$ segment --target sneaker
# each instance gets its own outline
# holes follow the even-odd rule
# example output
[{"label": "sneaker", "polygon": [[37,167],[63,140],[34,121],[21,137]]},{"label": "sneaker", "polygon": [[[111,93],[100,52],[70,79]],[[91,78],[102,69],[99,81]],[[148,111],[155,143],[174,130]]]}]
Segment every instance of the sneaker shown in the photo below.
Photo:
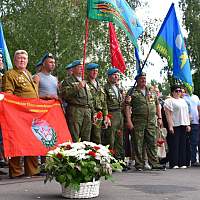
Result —
[{"label": "sneaker", "polygon": [[148,162],[145,162],[144,169],[147,170],[151,170],[151,167]]},{"label": "sneaker", "polygon": [[22,175],[14,176],[9,175],[9,178],[12,179],[17,179],[25,177],[24,176],[24,174],[20,174]]},{"label": "sneaker", "polygon": [[200,163],[196,162],[195,162],[190,165],[193,167],[200,167]]},{"label": "sneaker", "polygon": [[0,163],[0,167],[3,168],[9,165],[7,164],[9,163],[4,162],[6,161],[1,160]]},{"label": "sneaker", "polygon": [[155,165],[157,166],[152,166],[152,170],[161,171],[165,171],[166,170],[166,166],[160,165]]},{"label": "sneaker", "polygon": [[139,167],[135,167],[136,171],[143,171],[143,169]]},{"label": "sneaker", "polygon": [[3,171],[0,171],[0,175],[6,175],[7,173]]},{"label": "sneaker", "polygon": [[130,169],[126,166],[124,166],[122,170],[122,172],[126,172]]},{"label": "sneaker", "polygon": [[186,169],[188,167],[186,166],[181,166],[180,168],[182,169]]},{"label": "sneaker", "polygon": [[178,166],[174,166],[173,169],[179,169],[179,167]]}]

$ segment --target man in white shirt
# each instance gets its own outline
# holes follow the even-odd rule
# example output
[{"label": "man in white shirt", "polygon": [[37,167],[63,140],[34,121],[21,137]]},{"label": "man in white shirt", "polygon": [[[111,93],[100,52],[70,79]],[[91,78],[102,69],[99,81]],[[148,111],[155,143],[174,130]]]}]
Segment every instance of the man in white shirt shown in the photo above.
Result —
[{"label": "man in white shirt", "polygon": [[198,96],[193,94],[191,96],[187,93],[187,89],[185,89],[186,93],[183,96],[183,97],[187,103],[189,108],[190,116],[191,128],[190,139],[191,157],[191,166],[197,167],[199,166],[200,168],[200,164],[197,161],[197,157],[196,159],[197,153],[197,149],[200,139],[199,119],[200,111],[200,101]]}]

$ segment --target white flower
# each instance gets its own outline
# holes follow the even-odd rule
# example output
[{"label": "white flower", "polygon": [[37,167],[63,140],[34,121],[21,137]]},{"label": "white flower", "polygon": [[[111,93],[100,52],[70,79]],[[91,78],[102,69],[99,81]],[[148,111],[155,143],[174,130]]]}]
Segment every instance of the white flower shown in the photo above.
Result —
[{"label": "white flower", "polygon": [[98,145],[92,142],[84,141],[83,142],[84,144],[88,146],[89,146],[93,147]]},{"label": "white flower", "polygon": [[101,156],[97,151],[95,158],[97,160],[101,160]]},{"label": "white flower", "polygon": [[60,147],[61,147],[73,144],[70,142],[66,142],[61,144],[57,145]]},{"label": "white flower", "polygon": [[72,148],[77,149],[84,149],[85,148],[85,144],[80,142],[76,142],[78,143],[72,143],[71,146]]}]

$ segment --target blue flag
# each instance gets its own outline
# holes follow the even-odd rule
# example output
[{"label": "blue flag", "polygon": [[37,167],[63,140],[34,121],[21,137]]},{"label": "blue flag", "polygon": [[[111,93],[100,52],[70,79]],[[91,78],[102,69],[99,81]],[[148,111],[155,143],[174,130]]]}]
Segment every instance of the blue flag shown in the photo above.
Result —
[{"label": "blue flag", "polygon": [[137,75],[139,75],[142,71],[140,60],[139,51],[139,49],[135,47],[135,51],[136,65]]},{"label": "blue flag", "polygon": [[152,48],[158,52],[159,54],[167,59],[169,67],[171,67],[171,68],[173,72],[173,76],[177,79],[181,80],[186,86],[189,90],[191,93],[193,85],[189,59],[186,48],[184,40],[177,18],[173,2],[163,23],[155,40],[152,46]]},{"label": "blue flag", "polygon": [[88,7],[87,14],[89,19],[92,19],[102,21],[112,22],[122,29],[124,30],[128,37],[137,48],[137,41],[138,37],[142,34],[143,30],[143,28],[140,23],[134,11],[133,10],[126,1],[127,0],[88,0],[87,7]]},{"label": "blue flag", "polygon": [[12,66],[12,64],[8,50],[6,43],[4,38],[3,29],[1,22],[0,23],[0,52],[2,53],[3,57],[3,62],[6,69],[6,70],[14,68]]}]

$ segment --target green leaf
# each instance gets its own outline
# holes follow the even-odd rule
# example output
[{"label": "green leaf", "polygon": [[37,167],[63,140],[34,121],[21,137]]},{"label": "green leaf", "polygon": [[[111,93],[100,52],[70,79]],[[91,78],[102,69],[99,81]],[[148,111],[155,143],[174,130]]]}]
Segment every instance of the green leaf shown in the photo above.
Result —
[{"label": "green leaf", "polygon": [[57,181],[62,184],[63,183],[65,182],[66,178],[64,175],[60,175],[56,178],[56,182]]}]

